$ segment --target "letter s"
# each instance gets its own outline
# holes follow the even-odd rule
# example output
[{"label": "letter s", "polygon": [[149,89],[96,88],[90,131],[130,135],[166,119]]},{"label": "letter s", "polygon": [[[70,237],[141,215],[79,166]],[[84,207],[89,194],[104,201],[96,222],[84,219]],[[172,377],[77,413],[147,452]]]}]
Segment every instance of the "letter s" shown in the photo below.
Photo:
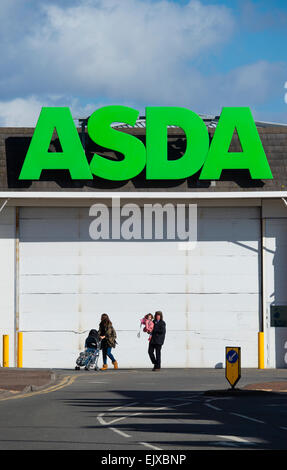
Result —
[{"label": "letter s", "polygon": [[146,162],[146,152],[144,144],[134,136],[133,136],[110,127],[113,122],[123,122],[133,126],[138,118],[139,112],[135,109],[123,106],[105,106],[95,111],[89,118],[87,128],[90,138],[96,143],[101,146],[124,154],[124,159],[118,160],[111,160],[95,153],[90,164],[90,168],[93,174],[104,179],[116,181],[128,180],[136,176],[144,169]]}]

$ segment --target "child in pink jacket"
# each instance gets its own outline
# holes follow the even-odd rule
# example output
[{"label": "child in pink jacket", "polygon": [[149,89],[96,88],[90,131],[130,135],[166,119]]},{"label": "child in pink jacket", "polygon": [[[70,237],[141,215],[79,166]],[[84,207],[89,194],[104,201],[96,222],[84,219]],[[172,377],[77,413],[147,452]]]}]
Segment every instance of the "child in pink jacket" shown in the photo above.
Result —
[{"label": "child in pink jacket", "polygon": [[149,335],[149,340],[150,342],[152,332],[154,327],[153,319],[153,315],[150,313],[149,313],[143,317],[140,321],[140,326],[143,325],[144,325],[143,331],[148,333]]}]

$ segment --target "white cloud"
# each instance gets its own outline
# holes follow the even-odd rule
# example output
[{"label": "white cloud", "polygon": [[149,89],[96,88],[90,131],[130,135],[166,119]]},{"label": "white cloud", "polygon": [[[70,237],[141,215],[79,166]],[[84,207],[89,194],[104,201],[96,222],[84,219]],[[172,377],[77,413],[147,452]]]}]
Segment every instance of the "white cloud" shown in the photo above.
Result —
[{"label": "white cloud", "polygon": [[165,0],[155,2],[150,0],[102,0],[86,1],[82,0],[69,7],[58,4],[41,2],[33,15],[33,21],[28,29],[29,18],[26,18],[26,27],[20,25],[19,38],[13,27],[11,38],[7,24],[5,41],[7,48],[7,52],[2,59],[6,65],[2,70],[0,77],[1,89],[15,96],[20,90],[24,93],[68,93],[76,95],[87,96],[138,99],[142,97],[153,99],[159,93],[170,94],[174,83],[180,81],[188,62],[202,54],[206,53],[227,40],[233,29],[233,19],[227,7],[209,5],[205,6],[197,0],[181,5]]},{"label": "white cloud", "polygon": [[0,120],[1,126],[6,127],[34,127],[37,121],[37,118],[40,112],[42,106],[45,106],[45,103],[41,103],[34,97],[24,98],[19,98],[13,99],[7,102],[3,101],[0,102]]},{"label": "white cloud", "polygon": [[76,125],[78,125],[78,119],[88,117],[96,109],[104,105],[104,103],[101,103],[82,105],[78,99],[72,99],[68,97],[60,96],[50,96],[43,98],[32,96],[24,98],[17,98],[7,101],[0,101],[0,126],[7,127],[35,127],[42,107],[47,106],[68,106],[70,109]]},{"label": "white cloud", "polygon": [[87,116],[99,106],[107,104],[121,104],[134,107],[142,113],[147,105],[171,105],[186,106],[198,112],[219,113],[222,106],[260,104],[274,93],[273,87],[285,80],[286,64],[261,61],[239,67],[226,73],[203,74],[196,65],[205,57],[214,56],[230,39],[236,26],[231,10],[219,4],[205,5],[198,0],[191,0],[187,3],[181,4],[166,0],[65,0],[43,1],[2,0],[0,7],[1,28],[0,37],[2,48],[0,79],[0,126],[34,126],[42,106],[69,106],[74,116]]},{"label": "white cloud", "polygon": [[[260,60],[256,62],[238,67],[225,74],[217,74],[213,76],[213,79],[209,87],[207,81],[204,85],[208,91],[207,98],[212,106],[216,105],[229,106],[254,106],[268,103],[272,99],[279,97],[283,100],[283,85],[287,70],[286,63],[282,62],[276,62],[272,63],[267,61]],[[213,94],[217,98],[212,98]]]}]

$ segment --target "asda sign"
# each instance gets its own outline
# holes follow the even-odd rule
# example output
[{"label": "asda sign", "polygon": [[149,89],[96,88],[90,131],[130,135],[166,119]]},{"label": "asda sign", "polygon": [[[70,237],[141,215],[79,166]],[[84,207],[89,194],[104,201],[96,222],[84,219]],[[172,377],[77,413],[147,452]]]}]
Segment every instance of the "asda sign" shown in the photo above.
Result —
[{"label": "asda sign", "polygon": [[[273,179],[272,174],[249,107],[223,107],[211,144],[206,125],[198,115],[189,109],[178,107],[146,107],[146,145],[135,136],[120,131],[110,126],[117,121],[134,126],[139,115],[138,111],[132,108],[123,106],[106,106],[95,111],[88,120],[87,129],[90,139],[100,146],[121,153],[124,157],[119,161],[111,160],[95,153],[89,164],[69,108],[65,107],[43,107],[40,114],[26,157],[19,176],[19,180],[39,180],[42,170],[69,170],[71,179],[82,180],[90,180],[96,177],[114,181],[130,180],[146,169],[146,180],[170,180],[185,179],[200,171],[199,180],[218,180],[225,169],[233,170],[248,169],[252,179]],[[167,142],[167,125],[173,125],[182,129],[186,136],[186,152],[175,160],[168,159]],[[52,137],[55,128],[62,148],[62,152],[48,152]],[[229,152],[231,140],[236,129],[242,150],[241,152]]]}]

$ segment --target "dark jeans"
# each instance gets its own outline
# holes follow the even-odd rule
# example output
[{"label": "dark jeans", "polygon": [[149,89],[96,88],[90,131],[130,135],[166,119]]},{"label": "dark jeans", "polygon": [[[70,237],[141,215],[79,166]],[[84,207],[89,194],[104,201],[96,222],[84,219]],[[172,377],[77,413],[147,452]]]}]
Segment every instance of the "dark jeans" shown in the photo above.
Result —
[{"label": "dark jeans", "polygon": [[[158,368],[158,370],[161,366],[161,351],[162,345],[154,344],[149,343],[148,353],[152,363],[154,364],[155,368]],[[154,352],[155,350],[155,354],[154,356]]]},{"label": "dark jeans", "polygon": [[106,364],[107,364],[107,356],[108,356],[114,364],[115,360],[115,359],[111,352],[112,348],[111,347],[103,346],[102,350],[103,358],[103,363]]}]

